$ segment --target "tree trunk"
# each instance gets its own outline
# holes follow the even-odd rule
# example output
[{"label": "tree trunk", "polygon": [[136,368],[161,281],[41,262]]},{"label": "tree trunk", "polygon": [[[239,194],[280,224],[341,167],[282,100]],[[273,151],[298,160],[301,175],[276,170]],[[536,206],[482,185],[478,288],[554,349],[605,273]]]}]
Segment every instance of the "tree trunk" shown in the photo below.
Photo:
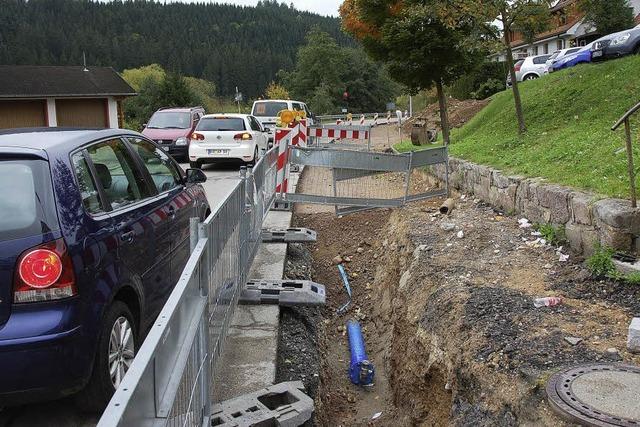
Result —
[{"label": "tree trunk", "polygon": [[438,81],[436,84],[437,92],[439,103],[440,115],[441,123],[441,127],[443,135],[443,141],[445,146],[448,146],[450,141],[450,133],[448,115],[447,103],[442,82]]},{"label": "tree trunk", "polygon": [[514,66],[513,56],[510,44],[510,36],[509,38],[510,28],[504,28],[504,41],[506,50],[507,64],[509,69],[514,97],[515,106],[519,129],[520,134],[526,132],[526,127],[520,94]]}]

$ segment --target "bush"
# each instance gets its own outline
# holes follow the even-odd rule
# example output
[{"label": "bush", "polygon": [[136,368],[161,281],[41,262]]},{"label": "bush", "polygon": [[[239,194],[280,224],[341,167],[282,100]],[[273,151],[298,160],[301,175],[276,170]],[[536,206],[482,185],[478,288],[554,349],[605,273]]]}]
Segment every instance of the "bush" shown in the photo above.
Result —
[{"label": "bush", "polygon": [[481,100],[485,99],[492,95],[505,89],[506,85],[503,81],[495,79],[491,79],[480,85],[480,87],[471,94],[474,99]]},{"label": "bush", "polygon": [[550,224],[539,224],[534,228],[541,233],[541,237],[547,241],[550,245],[558,246],[566,241],[566,235],[564,226],[555,227]]},{"label": "bush", "polygon": [[587,259],[586,263],[589,270],[593,276],[601,278],[615,278],[617,275],[617,271],[612,259],[614,252],[614,250],[610,248],[604,247],[598,244],[595,248],[593,255]]},{"label": "bush", "polygon": [[507,72],[506,64],[501,62],[484,62],[475,69],[459,79],[448,89],[452,97],[462,100],[467,99],[484,99],[500,91],[505,89],[505,80]]}]

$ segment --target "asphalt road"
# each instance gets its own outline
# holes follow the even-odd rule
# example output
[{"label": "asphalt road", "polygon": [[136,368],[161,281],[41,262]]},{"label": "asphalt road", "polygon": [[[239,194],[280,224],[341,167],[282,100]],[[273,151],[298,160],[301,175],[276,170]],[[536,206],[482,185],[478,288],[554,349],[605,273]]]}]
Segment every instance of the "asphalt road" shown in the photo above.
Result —
[{"label": "asphalt road", "polygon": [[[97,423],[100,416],[84,413],[76,407],[72,397],[54,401],[0,409],[0,427],[48,427],[52,426],[69,427],[94,427]],[[239,179],[239,165],[205,165],[203,169],[208,178],[207,182],[203,184],[211,206],[215,206],[218,201],[224,200],[232,190]],[[188,168],[189,164],[181,164],[184,169]]]}]

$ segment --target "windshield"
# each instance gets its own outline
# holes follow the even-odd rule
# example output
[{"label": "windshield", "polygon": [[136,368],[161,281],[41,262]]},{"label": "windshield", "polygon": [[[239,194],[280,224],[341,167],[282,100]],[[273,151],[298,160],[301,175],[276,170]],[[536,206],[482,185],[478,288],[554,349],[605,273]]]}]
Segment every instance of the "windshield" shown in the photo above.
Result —
[{"label": "windshield", "polygon": [[266,102],[256,102],[254,105],[252,115],[258,117],[276,117],[280,111],[289,109],[286,102],[264,101]]},{"label": "windshield", "polygon": [[0,220],[0,240],[9,240],[36,235],[58,229],[58,225],[48,164],[43,160],[0,160]]},{"label": "windshield", "polygon": [[159,129],[187,129],[191,127],[191,117],[190,113],[180,112],[158,112],[153,115],[146,128]]},{"label": "windshield", "polygon": [[235,118],[217,117],[215,118],[203,118],[199,123],[196,130],[199,131],[242,131],[246,130],[245,125],[244,119],[240,118]]},{"label": "windshield", "polygon": [[552,60],[556,58],[557,58],[560,53],[561,52],[557,51],[551,55],[548,60]]}]

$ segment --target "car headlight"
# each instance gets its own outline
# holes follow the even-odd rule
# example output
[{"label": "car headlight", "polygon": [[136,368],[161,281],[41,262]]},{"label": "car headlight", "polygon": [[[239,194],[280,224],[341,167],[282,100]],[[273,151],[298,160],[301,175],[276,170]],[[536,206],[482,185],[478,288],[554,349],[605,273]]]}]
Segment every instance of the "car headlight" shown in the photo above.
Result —
[{"label": "car headlight", "polygon": [[620,35],[615,38],[611,41],[611,45],[614,46],[616,46],[624,44],[629,39],[631,34],[630,33],[626,33],[621,35]]},{"label": "car headlight", "polygon": [[176,138],[175,144],[179,146],[184,146],[188,145],[188,139],[185,137],[181,137],[177,139]]}]

